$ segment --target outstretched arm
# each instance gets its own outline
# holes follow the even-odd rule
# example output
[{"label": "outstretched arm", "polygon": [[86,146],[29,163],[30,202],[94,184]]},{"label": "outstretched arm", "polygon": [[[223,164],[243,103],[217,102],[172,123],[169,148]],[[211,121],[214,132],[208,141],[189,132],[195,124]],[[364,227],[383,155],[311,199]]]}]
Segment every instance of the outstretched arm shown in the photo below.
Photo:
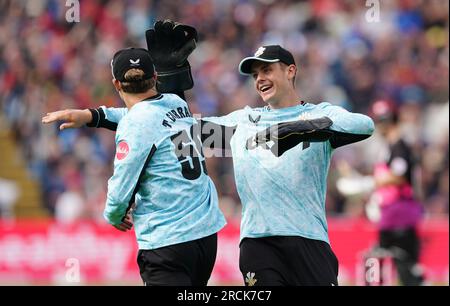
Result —
[{"label": "outstretched arm", "polygon": [[[176,94],[185,100],[184,91],[192,88],[193,83],[190,66],[187,58],[196,47],[197,35],[195,28],[168,20],[155,22],[154,29],[149,29],[146,33],[147,45],[155,65],[158,76],[157,88],[159,92]],[[78,128],[86,125],[90,127],[104,128],[115,131],[118,123],[127,112],[127,108],[107,108],[103,106],[95,109],[86,109],[82,110],[68,109],[49,113],[42,118],[42,122],[46,124],[58,121],[64,121],[60,126],[61,130],[68,128]]]},{"label": "outstretched arm", "polygon": [[324,111],[325,116],[320,118],[305,120],[301,120],[276,124],[258,133],[247,141],[247,148],[252,149],[259,145],[263,145],[272,140],[274,144],[270,149],[276,156],[280,156],[285,152],[296,146],[301,142],[320,142],[329,141],[333,149],[363,140],[371,136],[374,130],[374,124],[371,118],[362,114],[348,112],[343,108],[326,103],[322,103],[317,106]]},{"label": "outstretched arm", "polygon": [[[196,30],[192,27],[174,22],[170,20],[156,21],[154,28],[147,31],[146,34],[147,45],[154,61],[156,70],[158,74],[157,88],[159,92],[176,94],[185,101],[184,91],[192,88],[194,84],[189,63],[187,59],[196,47],[197,35]],[[118,123],[127,112],[127,108],[107,108],[103,106],[96,109],[75,110],[71,109],[49,113],[42,119],[42,123],[50,123],[58,121],[65,121],[60,127],[61,130],[67,128],[77,128],[86,125],[90,127],[105,128],[115,131]],[[201,134],[201,139],[205,143],[204,147],[216,149],[229,149],[230,138],[234,134],[235,128],[226,126],[219,123],[207,122],[200,120]]]},{"label": "outstretched arm", "polygon": [[69,128],[78,128],[86,125],[90,127],[106,128],[115,131],[118,123],[128,110],[127,108],[107,108],[102,106],[96,109],[86,109],[82,110],[74,109],[69,109],[47,113],[42,119],[42,123],[47,124],[53,123],[59,121],[64,121],[59,127],[60,131]]},{"label": "outstretched arm", "polygon": [[67,128],[78,128],[83,126],[91,122],[93,118],[92,114],[89,109],[80,110],[76,109],[68,109],[47,113],[42,119],[42,123],[47,124],[59,121],[64,121],[59,127],[60,130],[63,130]]},{"label": "outstretched arm", "polygon": [[323,142],[328,140],[334,135],[330,128],[333,123],[329,117],[322,117],[317,119],[305,120],[300,120],[275,124],[259,132],[248,140],[246,145],[247,149],[253,149],[259,146],[267,146],[267,142],[274,142],[270,149],[274,155],[278,157],[302,142]]},{"label": "outstretched arm", "polygon": [[[194,84],[188,57],[196,48],[197,34],[196,29],[190,26],[174,22],[170,20],[160,20],[155,23],[154,28],[146,31],[146,38],[147,46],[153,60],[158,75],[157,82],[157,90],[161,93],[171,93],[177,95],[185,101],[184,91],[192,88]],[[90,110],[93,117],[91,122],[87,124],[89,126],[106,128],[112,130],[116,130],[117,124],[120,120],[127,112],[127,108],[108,108],[103,107]]]},{"label": "outstretched arm", "polygon": [[329,139],[332,148],[335,149],[342,146],[361,141],[370,137],[373,133],[375,128],[373,120],[369,117],[363,114],[350,112],[339,106],[334,106],[329,103],[322,103],[319,105],[324,110],[333,123],[330,129],[333,133],[332,137]]},{"label": "outstretched arm", "polygon": [[127,108],[112,108],[114,107],[107,108],[102,106],[96,109],[89,109],[92,115],[92,119],[89,123],[85,124],[90,127],[104,128],[115,131],[117,127],[118,122],[127,114],[128,110]]}]

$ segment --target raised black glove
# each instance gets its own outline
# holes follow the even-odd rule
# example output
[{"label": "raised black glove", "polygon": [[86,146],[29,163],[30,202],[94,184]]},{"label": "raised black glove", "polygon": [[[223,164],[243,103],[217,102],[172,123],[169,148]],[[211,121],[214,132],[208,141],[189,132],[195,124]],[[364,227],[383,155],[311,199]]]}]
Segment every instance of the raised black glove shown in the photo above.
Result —
[{"label": "raised black glove", "polygon": [[187,58],[196,47],[196,43],[198,38],[196,29],[190,26],[174,22],[170,20],[159,21],[155,22],[154,29],[146,30],[146,40],[148,49],[154,62],[158,77],[157,87],[158,91],[164,93],[184,91],[192,88],[194,84],[191,72],[191,68]]},{"label": "raised black glove", "polygon": [[[301,120],[289,122],[284,122],[273,125],[264,130],[261,131],[247,141],[247,149],[253,149],[260,146],[271,151],[275,156],[279,157],[287,151],[302,142],[323,142],[329,140],[333,135],[333,131],[327,129],[333,124],[332,120],[327,117],[321,117],[321,118],[309,120]],[[268,142],[273,141],[273,145],[270,148]]]}]

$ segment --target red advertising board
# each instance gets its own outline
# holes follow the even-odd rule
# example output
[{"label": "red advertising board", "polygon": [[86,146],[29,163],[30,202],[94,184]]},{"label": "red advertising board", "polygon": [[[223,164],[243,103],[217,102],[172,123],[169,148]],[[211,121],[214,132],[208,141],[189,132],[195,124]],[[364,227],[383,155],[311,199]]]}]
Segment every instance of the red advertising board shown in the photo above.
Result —
[{"label": "red advertising board", "polygon": [[[49,221],[20,220],[15,222],[0,222],[0,284],[57,284],[66,285],[70,283],[91,284],[141,284],[136,260],[137,246],[133,232],[123,233],[106,224],[100,224],[88,221],[67,225]],[[376,243],[376,232],[374,226],[365,220],[347,219],[329,219],[329,227],[331,244],[339,260],[339,276],[341,284],[357,284],[361,266],[361,254]],[[421,225],[420,232],[423,246],[421,260],[429,283],[448,284],[449,249],[448,218],[428,220]],[[238,262],[239,252],[239,222],[231,220],[219,234],[218,251],[216,263],[210,283],[214,285],[238,285],[243,284]]]},{"label": "red advertising board", "polygon": [[[339,278],[342,284],[361,284],[361,277],[364,270],[363,254],[377,244],[377,234],[375,226],[371,223],[364,219],[332,219],[328,220],[330,241],[333,249],[339,260]],[[449,280],[449,221],[447,217],[442,219],[431,219],[423,221],[420,226],[419,231],[421,243],[421,250],[420,263],[425,273],[427,279],[427,283],[434,284],[448,284]]]}]

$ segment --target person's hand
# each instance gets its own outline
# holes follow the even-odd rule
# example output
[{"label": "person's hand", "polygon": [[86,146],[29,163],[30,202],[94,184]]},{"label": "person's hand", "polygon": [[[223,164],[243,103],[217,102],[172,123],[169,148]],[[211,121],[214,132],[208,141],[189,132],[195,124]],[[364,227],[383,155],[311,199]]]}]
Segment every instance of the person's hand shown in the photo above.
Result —
[{"label": "person's hand", "polygon": [[88,109],[82,110],[70,109],[66,109],[68,110],[64,110],[47,113],[42,119],[42,123],[46,124],[53,123],[59,121],[64,121],[59,127],[60,130],[63,130],[67,128],[78,128],[84,126],[92,121],[92,114]]},{"label": "person's hand", "polygon": [[154,28],[146,31],[146,38],[147,46],[155,66],[158,76],[158,80],[157,87],[159,92],[170,92],[187,90],[193,88],[193,81],[190,66],[188,61],[188,57],[196,47],[196,43],[198,39],[197,32],[195,28],[191,26],[178,23],[168,19],[164,21],[160,20],[155,23]]},{"label": "person's hand", "polygon": [[168,19],[164,20],[165,21],[160,20],[155,23],[154,28],[146,31],[146,38],[147,46],[153,60],[158,73],[161,71],[168,71],[185,65],[188,57],[196,47],[196,43],[198,38],[196,29],[191,26],[178,23]]},{"label": "person's hand", "polygon": [[125,232],[129,230],[133,227],[133,223],[132,210],[130,210],[122,220],[122,223],[118,224],[119,225],[114,225],[115,228],[121,231]]}]

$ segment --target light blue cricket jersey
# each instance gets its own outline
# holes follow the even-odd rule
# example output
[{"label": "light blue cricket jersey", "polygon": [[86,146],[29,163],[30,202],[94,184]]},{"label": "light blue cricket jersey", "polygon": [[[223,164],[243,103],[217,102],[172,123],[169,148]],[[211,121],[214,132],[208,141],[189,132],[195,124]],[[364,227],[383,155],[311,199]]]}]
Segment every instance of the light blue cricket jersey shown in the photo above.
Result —
[{"label": "light blue cricket jersey", "polygon": [[202,120],[226,126],[237,126],[235,133],[231,139],[231,145],[236,185],[242,204],[241,239],[247,237],[252,238],[272,236],[299,236],[329,242],[325,209],[326,187],[327,175],[333,150],[329,141],[309,144],[301,143],[277,158],[269,149],[259,146],[254,149],[246,149],[247,140],[260,131],[275,123],[305,119],[311,119],[327,116],[334,122],[330,129],[340,132],[369,135],[373,133],[374,127],[373,121],[368,117],[361,114],[351,113],[340,107],[334,106],[329,103],[322,103],[317,105],[307,104],[281,109],[273,110],[266,107],[252,109],[248,107],[231,113],[227,116],[202,118]]},{"label": "light blue cricket jersey", "polygon": [[[108,182],[107,201],[104,216],[110,224],[116,225],[120,223],[135,194],[136,207],[133,213],[135,231],[140,249],[153,249],[202,238],[218,232],[225,224],[225,219],[218,206],[218,198],[216,188],[206,172],[199,142],[192,139],[190,129],[197,122],[191,115],[185,101],[173,94],[164,94],[155,99],[139,102],[130,109],[104,109],[107,119],[118,123],[116,135],[116,154],[114,162],[114,173]],[[176,147],[182,151],[182,155],[176,153]]]}]

